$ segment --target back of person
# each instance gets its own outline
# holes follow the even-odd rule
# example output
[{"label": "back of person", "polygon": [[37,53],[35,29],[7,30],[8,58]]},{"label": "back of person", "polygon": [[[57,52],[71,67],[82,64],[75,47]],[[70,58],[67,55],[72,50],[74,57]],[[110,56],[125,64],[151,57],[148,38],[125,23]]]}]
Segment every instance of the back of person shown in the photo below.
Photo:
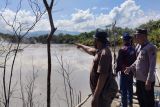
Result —
[{"label": "back of person", "polygon": [[125,63],[127,67],[133,64],[136,59],[136,52],[134,48],[135,47],[130,46],[129,45],[125,51],[126,55],[126,56],[124,60],[125,62],[123,63]]},{"label": "back of person", "polygon": [[119,70],[121,74],[120,77],[120,83],[121,99],[121,107],[128,107],[128,103],[129,105],[129,107],[132,107],[133,101],[132,102],[133,94],[133,75],[132,71],[129,75],[126,75],[124,72],[126,68],[127,67],[128,67],[133,64],[136,59],[136,52],[131,42],[132,38],[128,33],[124,33],[123,38],[123,44],[124,44],[121,49],[120,49],[118,54],[117,65],[116,71],[118,74]]},{"label": "back of person", "polygon": [[107,38],[109,35],[104,31],[102,31],[96,30],[96,32],[94,36],[94,48],[86,46],[81,44],[77,44],[77,47],[82,49],[87,53],[94,56],[93,64],[91,69],[90,76],[90,85],[93,96],[91,103],[91,107],[110,107],[113,99],[115,96],[117,92],[118,88],[117,84],[115,80],[112,75],[112,57],[111,52],[108,46],[109,42],[107,39]]},{"label": "back of person", "polygon": [[94,92],[96,88],[100,73],[109,74],[111,71],[112,73],[112,62],[111,64],[112,60],[111,53],[108,47],[105,48],[96,52],[93,62],[92,68],[90,74],[90,85],[92,93],[94,93]]},{"label": "back of person", "polygon": [[98,50],[95,55],[95,59],[94,57],[92,68],[90,74],[90,84],[91,90],[93,94],[95,93],[95,89],[96,89],[99,78],[101,74],[104,75],[108,75],[100,96],[99,99],[99,107],[110,107],[110,105],[114,97],[115,97],[118,90],[118,86],[115,80],[112,76],[113,76],[112,73],[112,58],[110,49],[107,47],[105,48],[101,49],[103,50]]},{"label": "back of person", "polygon": [[119,55],[117,56],[119,56],[117,60],[117,72],[120,71],[121,71],[122,74],[125,74],[123,72],[126,68],[127,67],[133,64],[136,59],[136,52],[133,46],[129,45],[124,45],[119,51]]}]

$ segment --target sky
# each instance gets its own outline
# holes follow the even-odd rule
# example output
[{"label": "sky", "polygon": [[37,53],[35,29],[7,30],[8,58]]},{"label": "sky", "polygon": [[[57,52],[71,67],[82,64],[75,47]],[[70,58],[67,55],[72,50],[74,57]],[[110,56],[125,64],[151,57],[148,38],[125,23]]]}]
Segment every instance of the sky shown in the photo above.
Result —
[{"label": "sky", "polygon": [[[69,31],[76,32],[88,32],[92,30],[94,30],[98,28],[106,28],[104,27],[111,24],[116,20],[117,23],[116,26],[133,28],[137,27],[141,24],[148,22],[150,20],[156,20],[160,19],[160,0],[56,0],[53,9],[53,17],[55,26],[59,30]],[[27,23],[27,26],[32,25],[33,22],[35,18],[33,12],[29,6],[27,0],[22,0],[22,4],[21,9],[17,15],[17,23]],[[12,23],[13,20],[15,15],[19,0],[8,0],[8,6],[4,9],[6,0],[0,0],[0,14],[4,16],[7,21],[8,22]],[[45,14],[37,24],[33,31],[46,31],[50,30],[47,14]],[[13,30],[7,25],[6,24],[2,18],[1,16],[0,19],[0,24],[1,22],[0,32],[5,32]],[[40,6],[43,10],[44,8],[44,4],[43,6],[42,0],[36,0],[40,2]],[[16,24],[17,26],[18,28],[18,24]]]}]

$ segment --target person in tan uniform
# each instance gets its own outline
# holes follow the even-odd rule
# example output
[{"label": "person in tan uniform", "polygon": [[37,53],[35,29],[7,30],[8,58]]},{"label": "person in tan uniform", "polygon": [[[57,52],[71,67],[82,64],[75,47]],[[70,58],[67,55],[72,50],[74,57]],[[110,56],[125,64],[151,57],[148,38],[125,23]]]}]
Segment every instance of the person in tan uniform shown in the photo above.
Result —
[{"label": "person in tan uniform", "polygon": [[[99,31],[97,30],[95,35],[94,36],[94,45],[96,46],[92,47],[94,48],[90,47],[80,44],[76,44],[78,48],[80,48],[82,49],[89,54],[94,56],[93,62],[90,74],[90,86],[92,93],[93,97],[91,105],[93,107],[110,107],[113,99],[115,96],[118,89],[118,87],[116,81],[115,82],[113,78],[111,81],[112,75],[112,57],[111,52],[108,46],[109,43],[107,39],[108,35],[107,33],[103,31]],[[112,82],[112,83],[109,82],[113,81]]]},{"label": "person in tan uniform", "polygon": [[155,46],[151,43],[148,41],[147,34],[147,30],[143,29],[137,29],[136,33],[135,34],[137,43],[138,41],[137,50],[137,56],[136,60],[131,66],[126,68],[125,73],[127,74],[131,71],[135,72],[136,76],[136,84],[138,100],[140,105],[140,107],[154,107],[155,104],[154,99],[154,93],[155,75],[156,57],[157,50]]}]

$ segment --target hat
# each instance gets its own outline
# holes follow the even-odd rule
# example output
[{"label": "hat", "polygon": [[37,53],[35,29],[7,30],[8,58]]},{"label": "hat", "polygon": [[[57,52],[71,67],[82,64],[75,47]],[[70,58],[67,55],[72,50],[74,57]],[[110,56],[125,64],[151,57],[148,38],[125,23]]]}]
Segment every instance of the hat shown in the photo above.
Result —
[{"label": "hat", "polygon": [[149,34],[148,33],[146,29],[136,29],[136,32],[133,34],[137,35],[141,34],[145,35]]},{"label": "hat", "polygon": [[132,38],[129,34],[129,33],[126,32],[124,33],[122,38],[124,39],[122,40],[128,41]]},{"label": "hat", "polygon": [[97,29],[95,35],[93,35],[93,38],[100,40],[102,42],[106,42],[107,40],[108,35],[107,32]]}]

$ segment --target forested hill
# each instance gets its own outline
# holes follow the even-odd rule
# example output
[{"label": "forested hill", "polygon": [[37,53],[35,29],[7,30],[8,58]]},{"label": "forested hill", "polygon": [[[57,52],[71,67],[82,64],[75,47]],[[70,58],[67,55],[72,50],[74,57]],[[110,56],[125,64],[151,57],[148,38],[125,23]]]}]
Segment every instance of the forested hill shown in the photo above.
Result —
[{"label": "forested hill", "polygon": [[[52,43],[60,43],[58,44],[65,43],[70,44],[78,42],[78,43],[82,43],[86,45],[93,45],[93,33],[94,35],[95,31],[90,31],[92,32],[87,32],[81,33],[78,35],[65,34],[61,33],[53,36],[52,41]],[[158,46],[156,47],[160,47],[160,20],[156,21],[152,21],[152,20],[147,23],[141,25],[137,28],[144,28],[148,29],[149,33],[149,39],[156,45]],[[45,45],[46,41],[47,35],[39,35],[41,36],[31,37],[27,37],[23,38],[23,43],[44,43]],[[117,45],[119,45],[123,42],[122,41],[120,38],[123,33],[124,32],[128,32],[132,34],[134,31],[134,29],[125,28],[117,27],[116,26],[115,30],[117,34],[117,38],[116,41]],[[9,41],[15,43],[17,39],[12,35],[0,33],[0,39],[3,40]],[[113,36],[111,32],[111,30],[106,28],[106,30],[109,34],[110,36],[110,40],[112,44],[113,41]]]}]

